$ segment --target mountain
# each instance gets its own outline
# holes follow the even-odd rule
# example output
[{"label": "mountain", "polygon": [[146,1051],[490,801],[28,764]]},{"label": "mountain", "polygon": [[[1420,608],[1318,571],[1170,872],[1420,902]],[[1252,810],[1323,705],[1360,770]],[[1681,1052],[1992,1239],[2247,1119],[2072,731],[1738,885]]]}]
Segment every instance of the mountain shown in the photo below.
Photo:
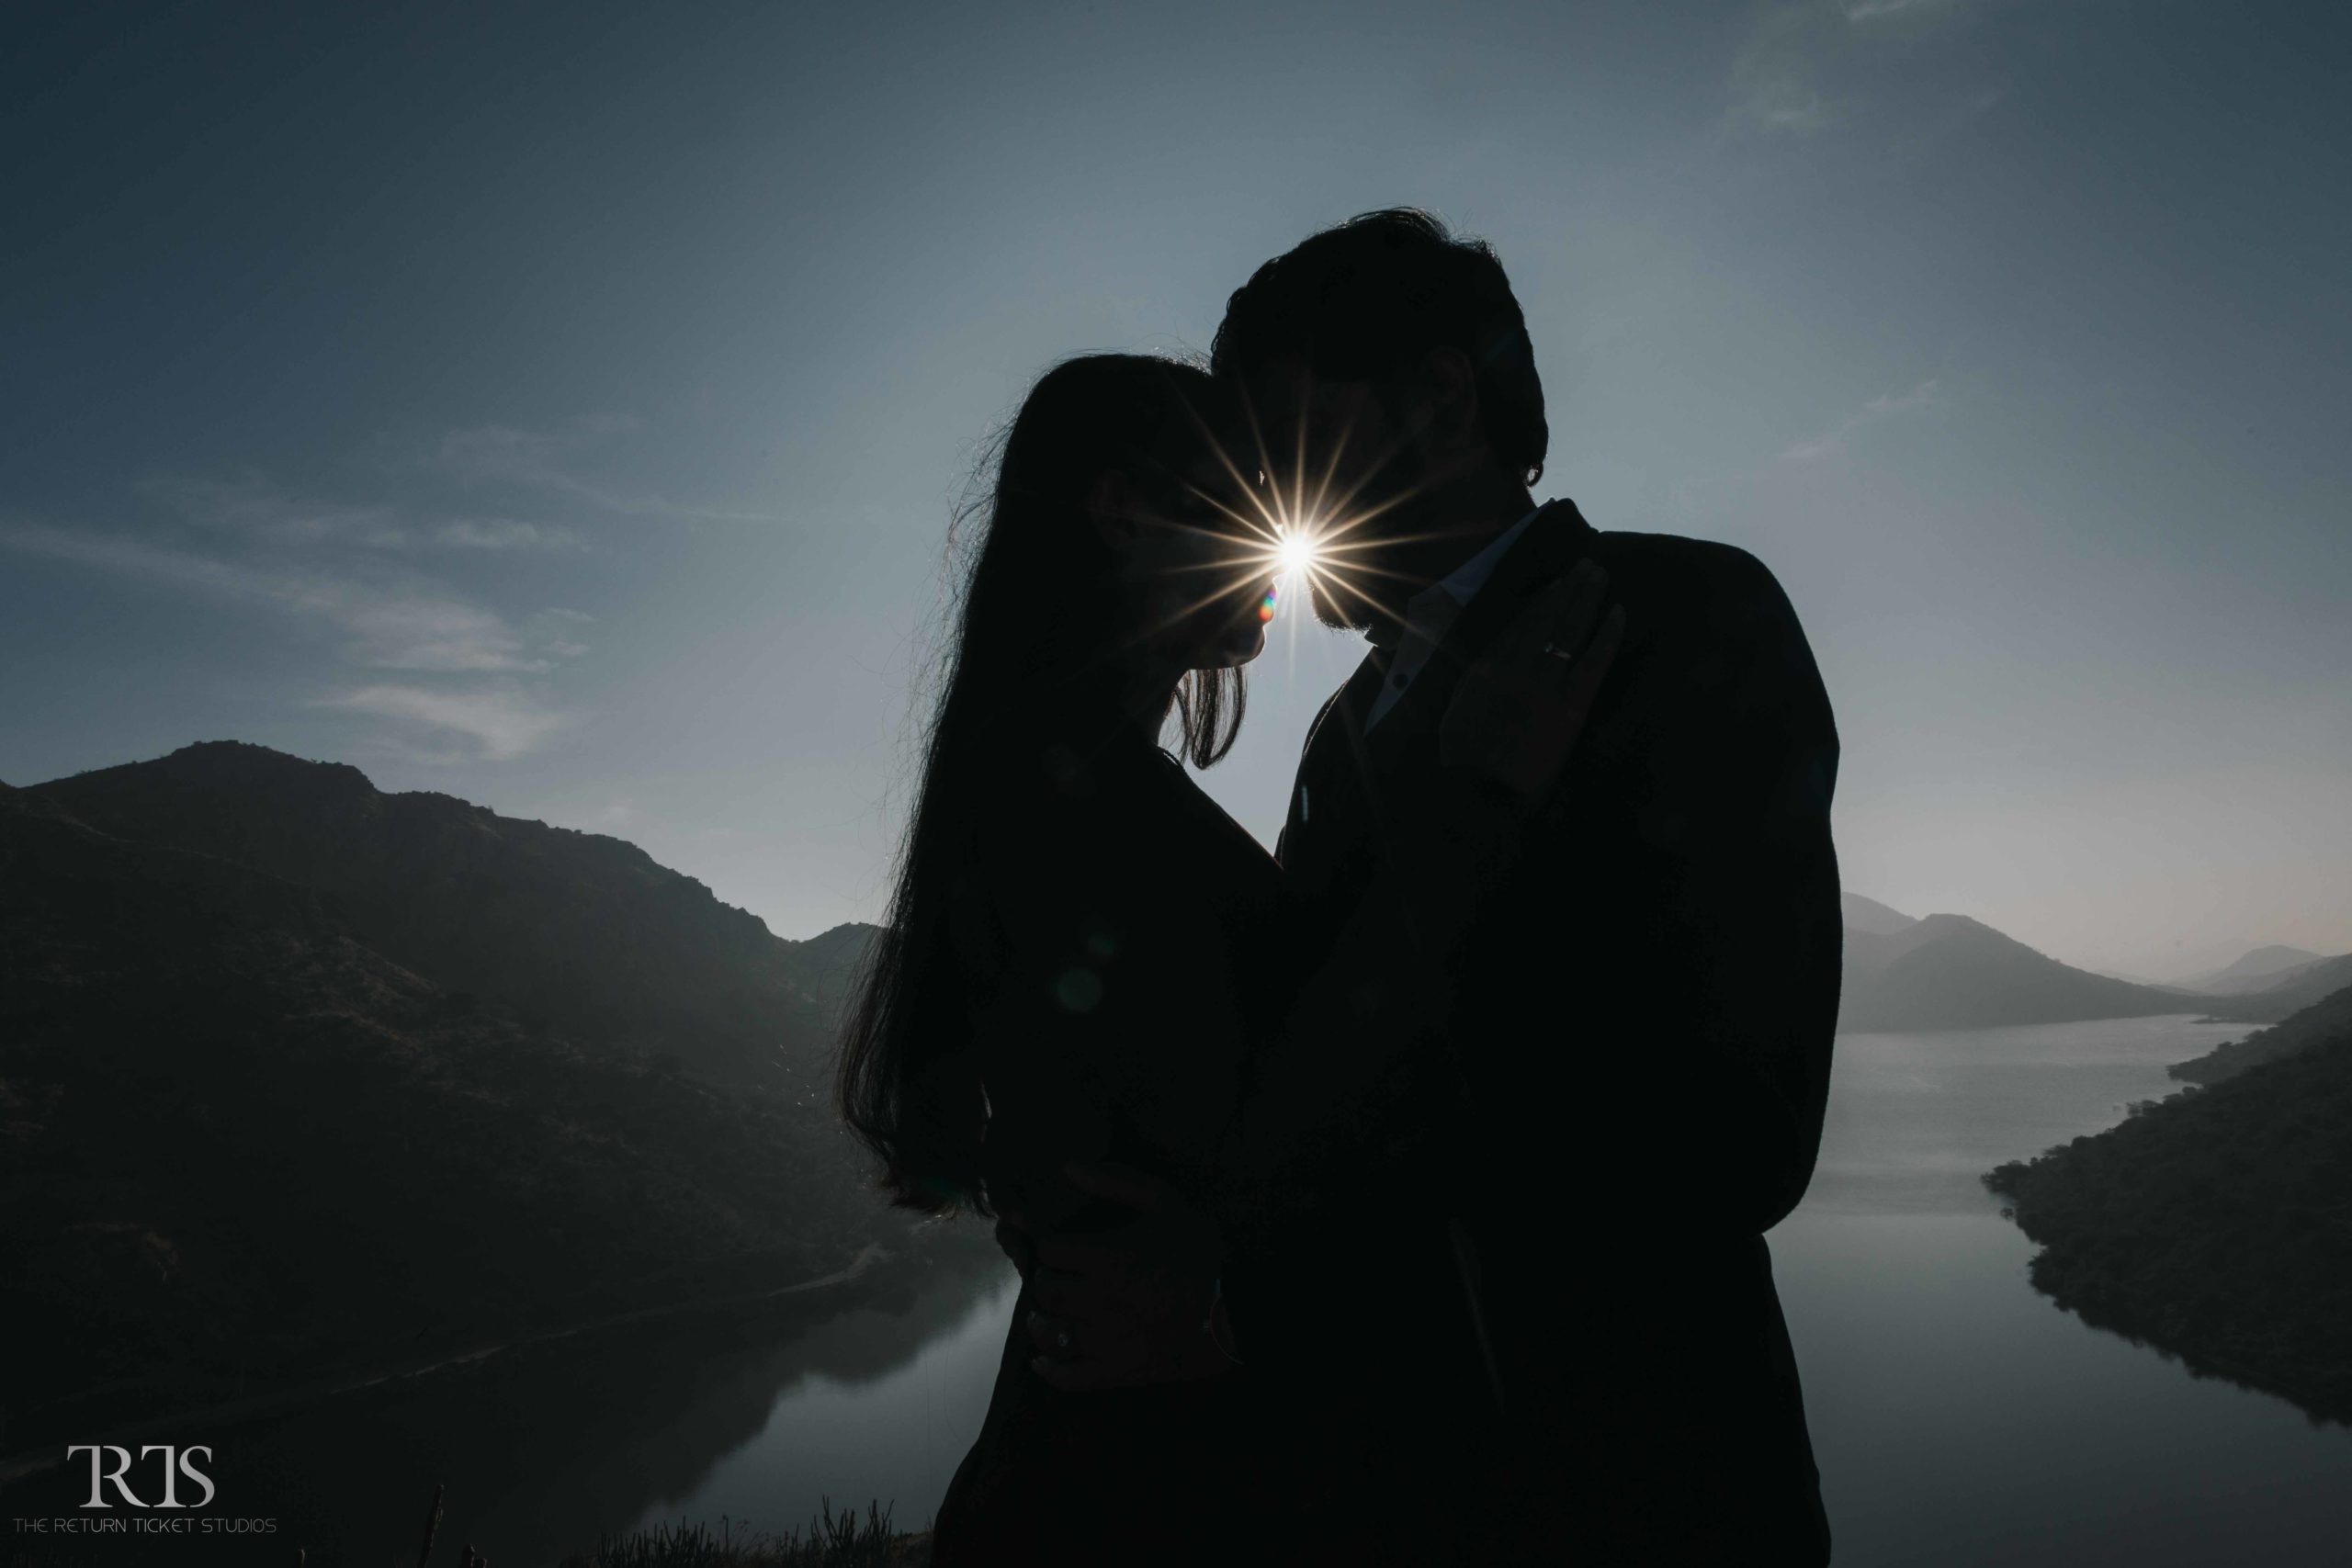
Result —
[{"label": "mountain", "polygon": [[843,927],[804,944],[779,940],[755,916],[718,902],[707,887],[617,839],[508,818],[445,795],[380,793],[356,767],[301,760],[243,742],[209,742],[188,746],[164,758],[74,775],[27,790],[95,829],[128,840],[208,854],[320,893],[356,941],[450,991],[473,994],[582,1043],[658,1058],[673,1055],[686,1070],[715,1080],[810,1093],[826,1082],[843,963],[868,927]]},{"label": "mountain", "polygon": [[2263,1033],[2299,1041],[2297,1048],[2159,1101],[2139,1104],[2120,1125],[1987,1173],[1986,1185],[2011,1200],[2015,1221],[2042,1249],[2030,1266],[2033,1283],[2085,1320],[2180,1357],[2191,1369],[2284,1395],[2315,1417],[2352,1422],[2352,990],[2340,990]]},{"label": "mountain", "polygon": [[2352,953],[2294,967],[2269,977],[2257,988],[2233,993],[2200,997],[2197,1006],[2212,1016],[2257,1022],[2278,1022],[2352,985]]},{"label": "mountain", "polygon": [[1874,935],[1895,935],[1917,924],[1917,919],[1871,898],[1849,891],[1842,894],[1843,920],[1847,929]]},{"label": "mountain", "polygon": [[[755,1088],[753,1047],[813,1066],[844,966],[863,945],[855,927],[788,944],[625,844],[507,820],[444,796],[382,796],[356,773],[248,748],[198,747],[163,761],[0,795],[0,1312],[18,1345],[7,1402],[12,1447],[110,1420],[452,1354],[588,1315],[829,1273],[876,1235],[895,1235],[856,1147],[790,1073]],[[546,989],[567,972],[621,1015],[605,1025]],[[698,1008],[688,984],[708,984],[718,999]]]},{"label": "mountain", "polygon": [[2257,1030],[2239,1041],[2222,1043],[2199,1057],[2172,1065],[2167,1070],[2169,1077],[2180,1081],[2209,1086],[2234,1077],[2253,1067],[2293,1055],[2342,1032],[2352,1032],[2352,976],[2346,976],[2346,985],[2268,1028]]},{"label": "mountain", "polygon": [[877,928],[870,924],[852,922],[839,925],[805,941],[786,943],[790,971],[799,987],[820,1004],[831,1024],[845,1009]]},{"label": "mountain", "polygon": [[2272,944],[2255,948],[2228,965],[2185,979],[2179,984],[2196,990],[2222,993],[2262,989],[2287,973],[2323,960],[2326,955],[2282,944]]},{"label": "mountain", "polygon": [[[1889,931],[1848,924],[1839,1029],[1849,1032],[1968,1029],[2203,1010],[2204,999],[2107,977],[2065,965],[1973,919],[1952,914],[1934,914]],[[1860,899],[1868,913],[1885,908]]]},{"label": "mountain", "polygon": [[2206,994],[2184,986],[2154,979],[2145,974],[2126,970],[2100,968],[2085,971],[2098,976],[2170,993],[2192,1000]]}]

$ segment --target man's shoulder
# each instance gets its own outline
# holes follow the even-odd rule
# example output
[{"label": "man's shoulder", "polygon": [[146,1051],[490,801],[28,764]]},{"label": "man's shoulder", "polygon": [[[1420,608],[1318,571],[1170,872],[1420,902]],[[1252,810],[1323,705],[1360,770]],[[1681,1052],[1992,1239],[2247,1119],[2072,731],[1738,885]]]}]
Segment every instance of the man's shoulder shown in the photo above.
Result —
[{"label": "man's shoulder", "polygon": [[1750,551],[1722,542],[1665,534],[1606,531],[1595,534],[1591,554],[1609,571],[1611,590],[1632,615],[1654,626],[1673,626],[1682,638],[1742,640],[1758,636],[1773,638],[1803,637],[1792,606],[1771,570]]},{"label": "man's shoulder", "polygon": [[1768,566],[1749,551],[1724,542],[1673,535],[1605,529],[1593,534],[1592,554],[1615,575],[1623,572],[1638,573],[1643,580],[1669,581],[1685,584],[1720,583],[1755,588],[1777,584]]}]

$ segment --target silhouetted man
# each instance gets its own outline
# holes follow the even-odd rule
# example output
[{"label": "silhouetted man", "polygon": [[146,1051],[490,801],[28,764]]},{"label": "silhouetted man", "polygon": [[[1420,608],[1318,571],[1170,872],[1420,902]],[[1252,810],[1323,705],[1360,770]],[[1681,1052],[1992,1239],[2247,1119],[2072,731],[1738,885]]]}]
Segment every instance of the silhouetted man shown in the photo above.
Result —
[{"label": "silhouetted man", "polygon": [[[1564,781],[1511,875],[1487,886],[1456,974],[1442,1087],[1390,1105],[1351,1146],[1382,1152],[1314,1173],[1313,1217],[1227,1251],[1216,1287],[1194,1263],[1139,1242],[1124,1266],[1088,1247],[1069,1315],[1031,1325],[1039,1347],[1108,1346],[1067,1387],[1151,1382],[1178,1351],[1136,1334],[1133,1303],[1155,1292],[1185,1303],[1218,1290],[1239,1360],[1318,1413],[1319,1505],[1363,1531],[1333,1539],[1333,1555],[1419,1559],[1453,1541],[1465,1561],[1822,1563],[1829,1550],[1796,1373],[1761,1236],[1802,1198],[1817,1152],[1837,1007],[1841,931],[1828,815],[1838,753],[1833,720],[1803,632],[1771,574],[1739,549],[1673,536],[1596,532],[1569,502],[1533,502],[1549,435],[1522,313],[1492,252],[1416,211],[1381,211],[1319,233],[1263,266],[1229,301],[1213,366],[1250,392],[1276,490],[1326,497],[1334,524],[1317,613],[1369,637],[1365,661],[1319,714],[1306,746],[1279,852],[1306,912],[1305,951],[1369,907],[1408,926],[1418,916],[1391,851],[1414,771],[1436,766],[1427,734],[1465,667],[1528,596],[1586,558],[1604,566],[1628,632]],[[1362,975],[1358,1015],[1377,1015],[1396,977]]]}]

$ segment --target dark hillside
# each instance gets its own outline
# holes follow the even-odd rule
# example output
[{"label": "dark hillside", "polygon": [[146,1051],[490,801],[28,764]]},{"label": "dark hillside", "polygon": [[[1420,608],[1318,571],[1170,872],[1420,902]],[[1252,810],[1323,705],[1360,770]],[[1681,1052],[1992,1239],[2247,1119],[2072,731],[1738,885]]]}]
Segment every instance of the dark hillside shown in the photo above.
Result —
[{"label": "dark hillside", "polygon": [[2222,1043],[2200,1056],[2171,1066],[2166,1071],[2175,1079],[2208,1087],[2252,1068],[2352,1032],[2352,986],[2348,986],[2267,1029],[2256,1030],[2239,1041]]},{"label": "dark hillside", "polygon": [[2352,1422],[2352,1020],[2336,998],[2326,1015],[2300,1014],[2278,1027],[2310,1033],[2301,1049],[2214,1083],[2143,1106],[2115,1129],[1990,1171],[1985,1183],[2012,1201],[2016,1221],[2043,1248],[2030,1265],[2033,1283],[2087,1321],[2178,1356],[2191,1368],[2286,1396],[2315,1416]]},{"label": "dark hillside", "polygon": [[[443,986],[389,958],[344,923],[345,899],[206,852],[124,840],[85,824],[51,792],[0,792],[0,1307],[14,1343],[44,1348],[11,1360],[8,1445],[15,1450],[86,1419],[186,1405],[386,1361],[427,1357],[621,1306],[830,1272],[888,1225],[849,1145],[825,1114],[782,1095],[730,1090]],[[439,833],[495,835],[435,800],[425,865],[463,866]],[[308,775],[345,810],[370,808],[341,771]],[[243,816],[209,791],[188,807],[226,833]],[[589,853],[626,871],[628,858],[599,848]],[[673,890],[691,919],[715,919]],[[771,983],[763,967],[737,994]],[[480,864],[458,878],[480,889]]]}]

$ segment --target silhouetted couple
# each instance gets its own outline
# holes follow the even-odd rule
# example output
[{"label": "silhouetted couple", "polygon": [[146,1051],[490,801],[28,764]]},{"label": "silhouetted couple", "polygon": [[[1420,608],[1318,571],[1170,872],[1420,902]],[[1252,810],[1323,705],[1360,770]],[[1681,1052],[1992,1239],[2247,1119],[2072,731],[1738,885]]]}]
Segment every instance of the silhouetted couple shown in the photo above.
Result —
[{"label": "silhouetted couple", "polygon": [[[1596,532],[1568,501],[1534,502],[1548,431],[1523,315],[1492,252],[1417,212],[1390,210],[1314,235],[1233,293],[1206,370],[1144,356],[1085,356],[1045,375],[1003,437],[888,919],[846,1040],[842,1105],[909,1207],[991,1213],[1024,1278],[991,1408],[937,1517],[938,1565],[1161,1562],[1820,1563],[1828,1545],[1797,1378],[1761,1235],[1800,1200],[1816,1156],[1837,1005],[1841,930],[1828,818],[1838,740],[1807,642],[1772,576],[1738,549],[1667,536]],[[1231,747],[1275,574],[1274,535],[1310,521],[1321,533],[1314,609],[1372,646],[1309,731],[1277,853],[1269,857],[1159,744],[1171,725],[1196,768]]]}]

